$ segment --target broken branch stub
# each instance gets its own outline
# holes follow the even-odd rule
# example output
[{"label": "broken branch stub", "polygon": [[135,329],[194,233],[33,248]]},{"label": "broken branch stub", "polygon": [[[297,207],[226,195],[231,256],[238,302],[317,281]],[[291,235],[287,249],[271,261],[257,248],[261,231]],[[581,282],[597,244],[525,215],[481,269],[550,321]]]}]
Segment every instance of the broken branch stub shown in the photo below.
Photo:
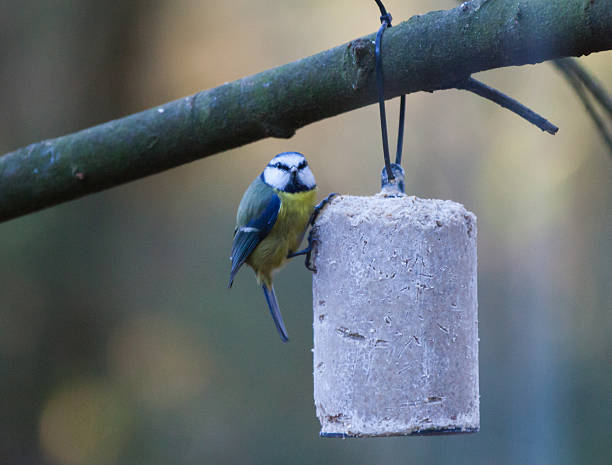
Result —
[{"label": "broken branch stub", "polygon": [[450,201],[427,200],[406,196],[389,198],[379,194],[372,197],[338,196],[319,216],[313,232],[317,245],[314,256],[315,273],[313,280],[314,317],[314,401],[324,437],[363,437],[466,432],[479,431],[476,217],[461,205]]}]

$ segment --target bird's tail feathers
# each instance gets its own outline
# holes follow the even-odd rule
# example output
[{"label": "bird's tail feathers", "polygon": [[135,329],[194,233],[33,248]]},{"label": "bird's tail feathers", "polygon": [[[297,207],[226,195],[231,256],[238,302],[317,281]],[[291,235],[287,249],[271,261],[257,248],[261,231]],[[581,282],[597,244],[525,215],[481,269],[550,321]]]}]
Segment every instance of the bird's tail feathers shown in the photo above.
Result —
[{"label": "bird's tail feathers", "polygon": [[289,339],[283,320],[273,286],[262,283],[262,286],[270,312],[275,324],[282,341],[287,343]]}]

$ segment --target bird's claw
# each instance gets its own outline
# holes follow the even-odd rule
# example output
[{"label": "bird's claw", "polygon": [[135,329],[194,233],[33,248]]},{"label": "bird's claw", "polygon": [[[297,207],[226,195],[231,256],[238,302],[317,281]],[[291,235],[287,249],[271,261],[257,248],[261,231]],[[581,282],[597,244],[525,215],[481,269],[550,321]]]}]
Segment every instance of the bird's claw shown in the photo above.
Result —
[{"label": "bird's claw", "polygon": [[313,250],[313,246],[315,241],[312,236],[312,227],[324,207],[330,202],[332,198],[338,195],[337,193],[330,193],[327,197],[320,202],[314,209],[309,221],[309,223],[311,226],[308,237],[308,246],[302,250],[288,254],[287,258],[292,258],[301,255],[306,255],[305,260],[305,266],[309,271],[317,273],[316,267],[312,264],[311,255]]},{"label": "bird's claw", "polygon": [[317,272],[316,268],[312,264],[311,256],[313,248],[314,240],[312,237],[312,230],[310,230],[308,238],[308,246],[304,249],[300,251],[289,254],[287,258],[290,258],[301,255],[305,255],[305,266],[308,270],[312,272]]},{"label": "bird's claw", "polygon": [[[312,250],[312,246],[309,246],[311,250],[308,251],[305,258],[305,267],[310,271],[316,274],[317,270],[313,263],[311,258]],[[312,243],[314,243],[314,240],[312,240]]]},{"label": "bird's claw", "polygon": [[324,199],[317,205],[314,207],[313,212],[311,215],[310,220],[309,222],[311,226],[314,226],[314,224],[319,215],[325,206],[330,203],[333,198],[340,194],[332,192]]}]

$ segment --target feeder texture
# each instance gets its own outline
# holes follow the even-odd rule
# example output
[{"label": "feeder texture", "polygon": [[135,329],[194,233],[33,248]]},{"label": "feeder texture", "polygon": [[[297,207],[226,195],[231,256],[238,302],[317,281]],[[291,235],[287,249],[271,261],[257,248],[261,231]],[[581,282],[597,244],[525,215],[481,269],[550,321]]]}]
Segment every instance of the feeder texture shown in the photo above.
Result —
[{"label": "feeder texture", "polygon": [[314,401],[323,437],[362,437],[475,432],[479,430],[479,388],[478,355],[476,218],[460,204],[450,201],[420,199],[413,196],[390,196],[382,193],[371,197],[340,196],[333,199],[317,219],[313,233],[316,244],[313,260],[316,270],[313,279],[314,327]]}]

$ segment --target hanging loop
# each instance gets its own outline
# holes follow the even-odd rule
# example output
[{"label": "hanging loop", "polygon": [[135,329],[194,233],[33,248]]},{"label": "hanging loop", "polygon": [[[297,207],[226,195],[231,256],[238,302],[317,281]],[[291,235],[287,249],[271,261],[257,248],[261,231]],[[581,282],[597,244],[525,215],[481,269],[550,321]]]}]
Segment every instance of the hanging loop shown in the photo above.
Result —
[{"label": "hanging loop", "polygon": [[[390,164],[390,160],[388,140],[388,134],[386,120],[384,88],[384,78],[382,64],[381,42],[382,36],[387,27],[389,27],[389,23],[381,17],[381,21],[382,23],[378,31],[375,42],[376,72],[377,87],[379,104],[379,111],[381,124],[381,128],[384,160],[387,173],[388,180],[393,182],[394,178]],[[381,3],[377,0],[379,4]]]},{"label": "hanging loop", "polygon": [[400,101],[400,110],[398,136],[395,164],[391,163],[390,159],[385,105],[384,84],[384,77],[382,59],[382,37],[385,30],[391,26],[392,16],[385,8],[381,0],[375,0],[380,10],[381,14],[380,18],[381,24],[376,36],[375,45],[375,59],[376,77],[380,119],[383,149],[383,154],[385,165],[381,179],[381,183],[383,188],[388,185],[395,184],[402,194],[404,192],[403,173],[401,166],[405,113],[405,95],[402,95]]}]

